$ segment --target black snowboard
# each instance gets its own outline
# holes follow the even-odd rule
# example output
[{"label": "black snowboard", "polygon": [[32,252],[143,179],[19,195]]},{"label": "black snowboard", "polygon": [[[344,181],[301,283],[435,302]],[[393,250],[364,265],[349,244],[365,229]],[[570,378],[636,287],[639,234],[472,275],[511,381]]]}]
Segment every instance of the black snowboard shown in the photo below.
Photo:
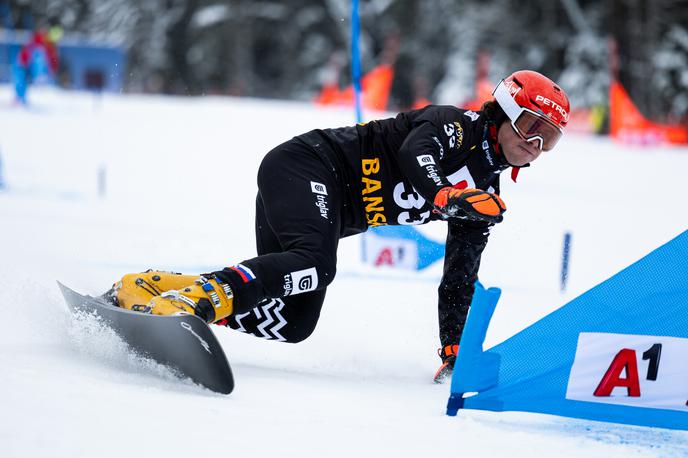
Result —
[{"label": "black snowboard", "polygon": [[130,311],[110,304],[104,299],[82,295],[57,282],[69,308],[73,311],[95,312],[126,342],[142,355],[175,369],[185,376],[213,391],[225,394],[230,394],[235,386],[230,366],[222,348],[211,330],[204,321],[194,315],[160,316]]}]

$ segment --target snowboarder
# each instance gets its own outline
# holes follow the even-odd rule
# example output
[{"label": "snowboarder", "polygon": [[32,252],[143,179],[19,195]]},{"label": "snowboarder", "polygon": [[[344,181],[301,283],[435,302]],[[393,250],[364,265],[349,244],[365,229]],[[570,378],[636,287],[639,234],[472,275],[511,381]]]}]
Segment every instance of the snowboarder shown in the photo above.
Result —
[{"label": "snowboarder", "polygon": [[224,269],[198,276],[155,271],[125,275],[108,294],[118,306],[146,313],[165,315],[186,312],[210,322],[268,339],[294,343],[307,339],[317,324],[327,287],[335,277],[338,239],[384,225],[417,225],[440,219],[449,223],[443,274],[439,289],[440,368],[435,375],[435,382],[441,382],[452,372],[460,338],[474,290],[481,258],[491,226],[502,221],[506,207],[499,195],[499,176],[508,167],[515,182],[519,170],[537,159],[542,152],[552,150],[560,138],[569,118],[569,102],[563,90],[548,78],[534,71],[518,71],[501,81],[493,92],[494,99],[477,112],[449,106],[431,106],[399,114],[393,118],[342,128],[314,130],[294,138],[270,151],[259,166],[255,225],[258,256]]}]

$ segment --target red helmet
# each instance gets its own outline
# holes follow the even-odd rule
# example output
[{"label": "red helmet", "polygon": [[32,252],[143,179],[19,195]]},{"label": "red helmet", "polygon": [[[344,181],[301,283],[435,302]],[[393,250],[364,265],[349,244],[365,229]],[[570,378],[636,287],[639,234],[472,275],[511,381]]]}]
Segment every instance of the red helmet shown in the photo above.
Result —
[{"label": "red helmet", "polygon": [[529,141],[539,140],[541,149],[548,150],[552,149],[561,136],[569,118],[570,104],[565,92],[550,79],[535,71],[522,70],[514,73],[499,83],[493,93],[496,101],[509,118],[514,129],[521,137]]}]

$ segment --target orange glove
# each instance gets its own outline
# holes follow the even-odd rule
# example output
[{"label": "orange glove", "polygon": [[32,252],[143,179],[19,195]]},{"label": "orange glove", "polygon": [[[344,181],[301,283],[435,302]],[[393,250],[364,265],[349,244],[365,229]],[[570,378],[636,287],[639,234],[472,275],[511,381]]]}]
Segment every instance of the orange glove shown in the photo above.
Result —
[{"label": "orange glove", "polygon": [[450,218],[456,218],[474,221],[482,221],[490,223],[500,223],[503,219],[502,215],[506,210],[506,206],[499,196],[482,190],[469,188],[465,189],[458,189],[451,187],[444,187],[435,195],[434,204],[437,210],[443,215]]}]

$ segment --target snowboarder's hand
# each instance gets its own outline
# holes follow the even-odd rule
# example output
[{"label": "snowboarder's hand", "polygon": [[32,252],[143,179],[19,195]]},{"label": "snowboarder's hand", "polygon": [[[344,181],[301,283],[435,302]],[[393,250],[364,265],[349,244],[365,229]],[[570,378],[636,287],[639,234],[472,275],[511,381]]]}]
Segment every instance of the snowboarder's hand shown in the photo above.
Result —
[{"label": "snowboarder's hand", "polygon": [[445,187],[437,193],[434,200],[434,204],[437,210],[446,217],[464,219],[474,221],[482,221],[490,223],[500,223],[503,219],[502,215],[506,210],[506,206],[502,200],[498,195],[477,189],[470,188],[464,189],[458,189],[451,187]]}]

